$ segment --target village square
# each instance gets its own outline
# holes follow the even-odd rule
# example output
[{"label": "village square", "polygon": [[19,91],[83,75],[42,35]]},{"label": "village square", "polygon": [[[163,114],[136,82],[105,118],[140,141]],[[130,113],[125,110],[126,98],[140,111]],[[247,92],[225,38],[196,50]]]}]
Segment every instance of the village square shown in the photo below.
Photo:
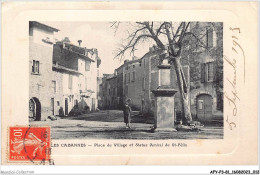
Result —
[{"label": "village square", "polygon": [[[29,21],[29,97],[28,101],[29,107],[28,119],[31,126],[51,126],[51,134],[53,139],[159,139],[223,139],[223,35],[223,24],[208,22],[183,22],[179,23],[165,22],[130,22],[131,27],[135,25],[134,31],[126,27],[128,23],[110,22],[108,26],[116,33],[126,33],[127,37],[122,37],[122,41],[118,47],[106,49],[97,46],[91,47],[82,43],[89,38],[84,38],[84,34],[75,41],[71,41],[71,36],[63,36],[58,39],[54,36],[63,30],[43,22]],[[141,56],[136,56],[135,52],[138,48],[143,51]],[[114,58],[108,61],[105,56],[113,53]],[[91,24],[93,26],[102,26],[99,24]],[[108,67],[114,70],[107,72]],[[140,46],[149,45],[145,49]]]}]

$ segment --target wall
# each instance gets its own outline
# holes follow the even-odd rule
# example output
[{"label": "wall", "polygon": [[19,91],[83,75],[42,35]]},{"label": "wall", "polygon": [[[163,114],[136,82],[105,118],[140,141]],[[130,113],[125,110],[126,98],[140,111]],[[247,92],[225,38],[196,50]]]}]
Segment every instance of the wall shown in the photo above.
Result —
[{"label": "wall", "polygon": [[117,97],[119,101],[118,108],[118,109],[122,110],[123,108],[124,103],[123,98],[123,82],[124,84],[123,75],[124,75],[123,72],[124,67],[122,66],[121,66],[116,70],[117,72],[117,77],[116,75],[117,81]]},{"label": "wall", "polygon": [[[124,101],[129,98],[131,99],[131,104],[132,110],[141,110],[142,102],[142,95],[143,89],[141,88],[142,86],[143,77],[142,76],[142,67],[139,61],[141,60],[133,60],[135,61],[130,61],[125,64],[124,66],[124,70],[123,74],[126,79],[125,78],[123,84],[124,88]],[[135,72],[135,78],[132,77],[134,77],[133,72]],[[130,78],[129,76],[130,73]]]},{"label": "wall", "polygon": [[90,71],[85,71],[85,72],[84,76],[85,75],[87,79],[86,85],[87,83],[87,90],[89,90],[93,91],[93,92],[89,98],[91,99],[89,101],[88,99],[88,104],[91,110],[96,110],[97,108],[98,101],[97,100],[97,66],[96,62],[91,62],[90,67]]},{"label": "wall", "polygon": [[59,115],[59,112],[60,108],[63,108],[64,111],[64,107],[63,90],[63,75],[62,73],[57,71],[53,71],[53,75],[52,80],[55,81],[56,81],[56,92],[53,92],[52,94],[52,98],[54,98],[54,115]]},{"label": "wall", "polygon": [[[53,32],[49,32],[39,28],[32,27],[30,28],[29,49],[29,68],[30,66],[29,73],[29,98],[30,100],[33,96],[34,97],[38,98],[41,104],[41,120],[46,120],[46,118],[52,114],[51,107],[51,95],[50,95],[52,76],[52,57],[53,51],[52,44],[49,44],[42,41],[41,38],[51,37],[53,34]],[[38,60],[40,63],[39,70],[39,74],[36,74],[32,73],[32,70],[33,60]]]},{"label": "wall", "polygon": [[63,44],[62,43],[58,43],[53,45],[53,62],[57,62],[58,64],[67,68],[73,69],[74,70],[78,70],[78,60],[75,58],[78,58],[78,55],[74,53],[73,53],[67,49],[63,48]]}]

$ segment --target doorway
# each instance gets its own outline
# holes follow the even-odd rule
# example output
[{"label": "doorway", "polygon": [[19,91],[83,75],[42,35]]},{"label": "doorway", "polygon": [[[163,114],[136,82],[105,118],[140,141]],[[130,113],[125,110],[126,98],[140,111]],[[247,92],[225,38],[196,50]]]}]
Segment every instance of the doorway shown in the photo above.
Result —
[{"label": "doorway", "polygon": [[54,109],[55,111],[54,106],[54,98],[51,98],[51,109],[53,117],[54,115]]},{"label": "doorway", "polygon": [[34,97],[30,99],[29,102],[29,120],[31,120],[40,121],[41,119],[41,104],[38,98]]},{"label": "doorway", "polygon": [[211,120],[212,118],[212,110],[213,100],[211,95],[206,94],[202,94],[198,96],[197,97],[197,116],[199,120]]},{"label": "doorway", "polygon": [[65,98],[65,115],[68,115],[68,98]]}]

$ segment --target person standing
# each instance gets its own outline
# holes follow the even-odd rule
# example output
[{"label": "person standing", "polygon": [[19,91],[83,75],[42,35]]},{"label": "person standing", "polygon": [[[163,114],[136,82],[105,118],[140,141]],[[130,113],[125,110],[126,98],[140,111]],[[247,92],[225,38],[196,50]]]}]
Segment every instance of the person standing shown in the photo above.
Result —
[{"label": "person standing", "polygon": [[132,110],[130,106],[131,99],[127,99],[125,104],[124,107],[124,111],[123,109],[124,115],[124,121],[126,125],[126,128],[131,128],[131,124],[130,126],[131,120],[131,116]]}]

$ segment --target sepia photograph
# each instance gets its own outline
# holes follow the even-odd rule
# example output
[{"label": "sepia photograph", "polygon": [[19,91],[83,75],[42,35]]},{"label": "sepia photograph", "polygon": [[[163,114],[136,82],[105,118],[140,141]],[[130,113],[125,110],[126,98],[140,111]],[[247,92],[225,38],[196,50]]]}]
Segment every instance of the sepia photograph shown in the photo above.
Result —
[{"label": "sepia photograph", "polygon": [[66,174],[110,172],[120,173],[119,168],[96,168],[96,165],[123,165],[126,169],[121,173],[140,173],[139,166],[134,167],[130,165],[146,165],[145,174],[179,173],[222,174],[259,174],[258,157],[259,136],[258,131],[258,39],[258,2],[187,2],[112,2],[2,2],[2,51],[1,151],[1,174],[40,174],[61,173]]},{"label": "sepia photograph", "polygon": [[223,22],[207,22],[141,21],[82,22],[46,21],[29,21],[29,97],[28,101],[29,105],[28,119],[30,126],[51,126],[51,139],[147,139],[151,140],[170,139],[224,139],[223,126]]}]

